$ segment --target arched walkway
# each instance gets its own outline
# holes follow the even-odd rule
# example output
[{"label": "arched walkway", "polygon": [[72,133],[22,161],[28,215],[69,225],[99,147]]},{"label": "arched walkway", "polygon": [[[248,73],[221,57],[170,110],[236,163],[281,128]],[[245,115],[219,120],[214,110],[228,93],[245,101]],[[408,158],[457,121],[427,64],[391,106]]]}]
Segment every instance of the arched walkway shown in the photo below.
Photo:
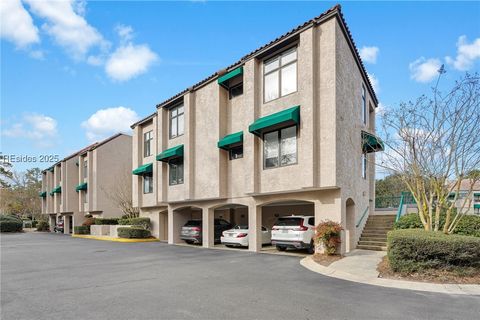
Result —
[{"label": "arched walkway", "polygon": [[350,198],[346,200],[346,211],[345,236],[346,248],[346,252],[350,252],[351,250],[355,249],[356,245],[355,244],[356,235],[355,218],[355,213],[356,209],[354,201]]}]

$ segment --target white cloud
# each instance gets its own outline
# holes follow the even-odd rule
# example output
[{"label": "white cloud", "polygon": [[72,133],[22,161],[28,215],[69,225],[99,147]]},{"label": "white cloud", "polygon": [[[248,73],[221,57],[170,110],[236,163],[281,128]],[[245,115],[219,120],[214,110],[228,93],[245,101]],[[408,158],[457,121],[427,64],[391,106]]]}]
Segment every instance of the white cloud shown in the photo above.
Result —
[{"label": "white cloud", "polygon": [[411,74],[411,78],[418,82],[422,82],[424,83],[432,81],[436,77],[438,76],[438,71],[441,66],[441,61],[438,59],[428,59],[428,60],[422,57],[409,64],[410,74]]},{"label": "white cloud", "polygon": [[469,44],[465,35],[459,37],[457,44],[457,55],[454,59],[448,56],[445,58],[447,63],[453,65],[454,68],[460,71],[466,71],[470,69],[474,64],[475,60],[480,59],[480,38],[476,39]]},{"label": "white cloud", "polygon": [[120,106],[121,107],[115,107],[98,110],[85,121],[81,123],[82,127],[86,129],[86,135],[88,140],[93,141],[97,141],[119,132],[125,132],[127,133],[131,131],[130,126],[140,118],[134,110]]},{"label": "white cloud", "polygon": [[373,74],[369,73],[367,73],[367,75],[374,90],[376,94],[378,94],[380,90],[379,81],[377,77]]},{"label": "white cloud", "polygon": [[57,121],[49,116],[33,113],[25,113],[23,116],[21,121],[13,124],[2,132],[2,135],[11,138],[26,138],[32,140],[36,146],[45,147],[50,147],[54,145],[58,134],[57,129]]},{"label": "white cloud", "polygon": [[24,48],[32,44],[39,43],[40,41],[38,29],[34,24],[31,16],[23,6],[20,0],[2,0],[0,3],[0,36],[12,42],[19,48]]},{"label": "white cloud", "polygon": [[375,110],[376,114],[380,115],[384,115],[388,108],[387,106],[380,102],[379,101],[377,108]]},{"label": "white cloud", "polygon": [[363,46],[359,51],[361,59],[365,62],[375,64],[376,62],[379,51],[379,48],[374,46],[369,47],[367,46]]},{"label": "white cloud", "polygon": [[115,29],[115,30],[123,43],[133,40],[133,29],[131,26],[123,25],[118,25]]},{"label": "white cloud", "polygon": [[83,15],[85,12],[85,2],[72,0],[62,1],[50,1],[24,0],[29,4],[32,12],[47,21],[42,27],[48,34],[52,36],[57,43],[66,49],[68,53],[72,55],[75,59],[82,59],[85,55],[92,47],[97,46],[101,47],[107,45],[101,34],[95,28],[88,24]]},{"label": "white cloud", "polygon": [[135,77],[148,71],[148,69],[159,57],[150,49],[148,45],[134,45],[130,43],[129,44],[123,45],[117,48],[108,59],[105,66],[105,71],[110,78],[117,81],[125,81]]},{"label": "white cloud", "polygon": [[43,60],[44,58],[44,52],[41,50],[34,50],[29,53],[30,57],[31,57],[38,60]]}]

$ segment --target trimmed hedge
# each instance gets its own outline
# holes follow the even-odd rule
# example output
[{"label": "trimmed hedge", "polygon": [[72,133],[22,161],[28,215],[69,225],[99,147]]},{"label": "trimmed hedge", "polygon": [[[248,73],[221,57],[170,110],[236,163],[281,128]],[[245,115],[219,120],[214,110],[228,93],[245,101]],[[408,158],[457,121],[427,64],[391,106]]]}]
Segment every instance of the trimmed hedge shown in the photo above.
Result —
[{"label": "trimmed hedge", "polygon": [[95,225],[117,225],[118,223],[119,218],[95,218]]},{"label": "trimmed hedge", "polygon": [[0,232],[21,232],[23,229],[23,221],[19,218],[15,216],[11,215],[0,215]]},{"label": "trimmed hedge", "polygon": [[[464,215],[461,219],[459,223],[455,229],[453,233],[455,234],[471,236],[480,237],[480,216],[468,215]],[[417,213],[410,213],[402,216],[400,218],[394,225],[394,229],[423,229],[423,225]],[[445,222],[445,214],[441,214],[440,219],[440,228],[442,229]]]},{"label": "trimmed hedge", "polygon": [[389,232],[387,237],[388,247],[388,260],[393,271],[400,272],[409,273],[433,268],[438,269],[460,269],[468,267],[480,268],[480,238],[470,236],[456,235],[446,235],[441,232],[429,232],[417,229],[411,229],[409,230],[396,230]]},{"label": "trimmed hedge", "polygon": [[117,229],[118,235],[118,237],[123,238],[135,239],[148,238],[151,236],[150,231],[142,228],[136,227],[120,227]]},{"label": "trimmed hedge", "polygon": [[81,225],[83,226],[75,226],[74,229],[74,234],[90,234],[90,226],[85,226]]},{"label": "trimmed hedge", "polygon": [[36,226],[36,230],[39,231],[49,231],[50,227],[48,222],[43,220],[42,220],[38,221],[38,222]]},{"label": "trimmed hedge", "polygon": [[468,235],[478,237],[480,237],[480,216],[477,216],[470,215],[462,217],[454,231],[455,234],[464,235]]},{"label": "trimmed hedge", "polygon": [[146,217],[138,217],[134,218],[125,218],[118,220],[118,224],[121,225],[127,225],[140,226],[145,229],[149,230],[150,228],[150,218]]}]

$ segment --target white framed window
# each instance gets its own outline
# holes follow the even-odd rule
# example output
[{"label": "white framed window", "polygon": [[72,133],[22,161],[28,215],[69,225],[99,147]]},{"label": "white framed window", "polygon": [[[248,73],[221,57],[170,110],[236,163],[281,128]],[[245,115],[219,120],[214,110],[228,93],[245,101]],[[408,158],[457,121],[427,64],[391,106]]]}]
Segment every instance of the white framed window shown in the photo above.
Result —
[{"label": "white framed window", "polygon": [[152,146],[153,136],[153,130],[151,130],[145,133],[144,134],[144,157],[147,157],[152,155],[151,144]]},{"label": "white framed window", "polygon": [[264,149],[264,169],[272,168],[291,165],[297,163],[297,125],[269,132],[263,135]]},{"label": "white framed window", "polygon": [[179,105],[174,107],[169,110],[170,135],[170,139],[180,136],[184,134],[184,106],[185,105],[181,104]]},{"label": "white framed window", "polygon": [[367,118],[368,114],[369,114],[367,109],[366,94],[365,86],[362,83],[362,120],[364,125],[368,124],[367,123]]},{"label": "white framed window", "polygon": [[367,178],[367,155],[366,153],[362,153],[362,159],[361,157],[362,167],[362,178],[365,179]]},{"label": "white framed window", "polygon": [[181,159],[175,159],[170,161],[169,164],[169,185],[174,185],[183,184],[184,180],[184,167],[183,158]]},{"label": "white framed window", "polygon": [[264,67],[263,71],[264,77],[264,102],[268,102],[297,91],[297,48],[295,47],[283,52],[265,61],[264,62]]},{"label": "white framed window", "polygon": [[153,193],[153,176],[151,175],[144,175],[143,178],[143,193],[146,194]]}]

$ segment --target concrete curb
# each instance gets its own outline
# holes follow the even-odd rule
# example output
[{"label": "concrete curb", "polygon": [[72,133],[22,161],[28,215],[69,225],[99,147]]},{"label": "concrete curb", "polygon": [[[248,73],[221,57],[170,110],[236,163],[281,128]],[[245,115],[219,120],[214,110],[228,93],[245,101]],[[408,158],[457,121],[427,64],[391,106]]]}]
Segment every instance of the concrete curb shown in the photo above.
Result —
[{"label": "concrete curb", "polygon": [[135,239],[115,238],[106,236],[102,236],[82,235],[72,235],[72,238],[79,238],[95,240],[107,241],[116,242],[130,243],[149,242],[158,242],[161,241],[155,238],[139,239]]},{"label": "concrete curb", "polygon": [[406,289],[418,291],[422,291],[451,294],[468,295],[480,295],[480,285],[470,284],[439,284],[419,282],[407,281],[390,279],[366,277],[366,276],[352,274],[342,271],[336,270],[330,267],[323,266],[317,263],[310,256],[301,260],[300,264],[311,271],[327,276],[349,281],[366,284],[385,287],[402,289]]}]

